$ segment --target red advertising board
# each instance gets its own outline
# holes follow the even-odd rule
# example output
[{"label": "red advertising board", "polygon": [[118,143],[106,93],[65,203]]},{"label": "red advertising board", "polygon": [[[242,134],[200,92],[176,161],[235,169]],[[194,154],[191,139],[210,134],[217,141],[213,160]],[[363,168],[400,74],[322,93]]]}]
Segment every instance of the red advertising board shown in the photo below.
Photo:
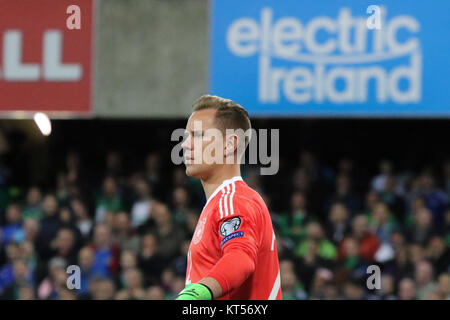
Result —
[{"label": "red advertising board", "polygon": [[93,21],[94,13],[94,0],[0,0],[0,112],[23,111],[65,112],[81,114],[89,113],[92,108],[92,89],[93,79],[92,74],[94,25]]}]

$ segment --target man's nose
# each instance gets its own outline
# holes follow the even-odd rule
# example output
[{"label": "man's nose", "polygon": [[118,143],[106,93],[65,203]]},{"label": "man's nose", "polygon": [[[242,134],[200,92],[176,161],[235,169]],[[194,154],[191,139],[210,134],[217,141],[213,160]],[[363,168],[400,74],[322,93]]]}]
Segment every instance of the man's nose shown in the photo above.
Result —
[{"label": "man's nose", "polygon": [[187,136],[181,146],[183,150],[184,149],[190,149],[191,147],[191,140],[189,136],[188,137]]}]

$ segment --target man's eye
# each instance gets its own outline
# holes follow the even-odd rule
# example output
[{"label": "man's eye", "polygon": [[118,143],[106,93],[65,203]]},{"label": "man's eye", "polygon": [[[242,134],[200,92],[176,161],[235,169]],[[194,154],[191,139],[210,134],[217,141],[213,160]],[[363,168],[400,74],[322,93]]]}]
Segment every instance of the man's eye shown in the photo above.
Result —
[{"label": "man's eye", "polygon": [[204,135],[203,134],[202,132],[195,132],[194,135],[194,137],[199,138],[200,138]]}]

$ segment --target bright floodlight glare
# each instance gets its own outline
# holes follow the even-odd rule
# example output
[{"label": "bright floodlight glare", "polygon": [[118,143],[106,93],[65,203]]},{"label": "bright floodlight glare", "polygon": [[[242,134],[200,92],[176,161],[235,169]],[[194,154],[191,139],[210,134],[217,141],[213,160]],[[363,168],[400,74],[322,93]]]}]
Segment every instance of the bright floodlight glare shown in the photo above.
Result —
[{"label": "bright floodlight glare", "polygon": [[34,115],[34,120],[41,132],[44,136],[49,136],[51,132],[51,124],[50,120],[46,114],[39,112]]}]

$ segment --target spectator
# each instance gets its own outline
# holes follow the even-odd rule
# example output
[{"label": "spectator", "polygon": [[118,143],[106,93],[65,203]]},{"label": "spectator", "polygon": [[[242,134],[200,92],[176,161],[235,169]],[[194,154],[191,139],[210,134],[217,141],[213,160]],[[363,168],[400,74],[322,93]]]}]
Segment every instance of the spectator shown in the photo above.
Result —
[{"label": "spectator", "polygon": [[357,281],[349,281],[344,284],[344,292],[343,299],[348,300],[366,300],[366,296],[365,294],[364,287]]},{"label": "spectator", "polygon": [[104,223],[106,218],[107,212],[112,212],[114,213],[123,210],[123,201],[119,193],[119,189],[116,181],[113,177],[109,176],[103,180],[102,194],[98,196],[96,200],[96,204],[95,221],[98,223]]},{"label": "spectator", "polygon": [[148,300],[164,300],[166,295],[163,288],[162,287],[157,285],[152,285],[154,286],[150,286],[147,291],[146,298]]},{"label": "spectator", "polygon": [[387,160],[384,160],[380,162],[379,167],[379,174],[372,179],[372,181],[371,185],[374,190],[378,192],[381,192],[385,190],[387,178],[392,175],[392,166],[391,162]]},{"label": "spectator", "polygon": [[34,280],[36,272],[38,264],[38,256],[35,250],[33,242],[27,241],[25,240],[20,243],[20,257],[25,260],[28,266],[30,274],[30,275]]},{"label": "spectator", "polygon": [[49,194],[44,197],[43,204],[44,216],[40,223],[40,230],[38,235],[37,244],[37,248],[40,255],[43,259],[48,261],[52,255],[53,248],[51,248],[51,243],[55,238],[57,234],[60,227],[60,222],[59,218],[57,214],[58,210],[58,205],[55,196]]},{"label": "spectator", "polygon": [[[379,247],[380,243],[377,237],[373,233],[369,231],[368,226],[368,222],[366,216],[362,215],[358,215],[353,219],[352,224],[352,231],[350,237],[354,238],[358,242],[359,252],[359,257],[367,262],[372,262]],[[339,256],[342,257],[344,253],[345,243],[348,239],[344,239],[341,243],[339,249]]]},{"label": "spectator", "polygon": [[174,270],[176,274],[180,276],[184,276],[186,274],[187,264],[187,260],[186,258],[188,254],[190,243],[190,239],[185,239],[181,244],[180,248],[180,252],[178,256],[172,261],[172,265]]},{"label": "spectator", "polygon": [[81,285],[80,292],[81,296],[87,294],[89,290],[89,284],[92,279],[99,276],[104,277],[108,277],[109,274],[104,267],[103,269],[98,263],[96,266],[95,261],[94,250],[89,246],[85,246],[80,250],[78,258],[78,264],[80,268],[81,274],[80,287]]},{"label": "spectator", "polygon": [[311,283],[314,276],[317,270],[321,268],[328,267],[329,263],[319,255],[319,242],[313,239],[309,239],[307,242],[307,250],[304,256],[297,260],[297,266],[298,274],[302,283],[303,283],[306,290],[310,292]]},{"label": "spectator", "polygon": [[69,208],[70,207],[61,207],[59,211],[59,213],[58,218],[59,216],[60,229],[64,228],[66,229],[70,229],[72,232],[74,236],[75,241],[75,245],[77,249],[78,250],[82,237],[80,230],[77,228],[76,224],[76,220],[72,212]]},{"label": "spectator", "polygon": [[340,202],[344,204],[349,211],[353,214],[357,213],[361,208],[360,200],[359,200],[358,196],[353,193],[351,189],[351,184],[350,177],[344,174],[340,174],[336,179],[335,193],[328,199],[326,208],[324,210],[328,212],[330,208],[333,203]]},{"label": "spectator", "polygon": [[170,284],[169,289],[166,296],[166,299],[171,300],[175,300],[178,295],[178,293],[182,291],[186,285],[185,282],[184,276],[175,276],[172,280]]},{"label": "spectator", "polygon": [[428,261],[424,260],[416,263],[415,268],[414,280],[417,285],[416,289],[417,291],[417,298],[420,300],[424,300],[430,292],[436,291],[437,287],[437,283],[433,279],[433,267]]},{"label": "spectator", "polygon": [[318,269],[317,269],[313,277],[311,286],[309,290],[310,294],[309,298],[312,299],[325,299],[325,292],[327,287],[334,279],[333,280],[334,275],[332,271],[330,269],[324,268],[320,268]]},{"label": "spectator", "polygon": [[421,196],[424,196],[425,204],[430,211],[432,215],[433,220],[436,225],[440,225],[443,221],[443,214],[449,203],[448,196],[441,190],[435,187],[435,181],[434,177],[431,173],[427,172],[421,176]]},{"label": "spectator", "polygon": [[119,181],[121,181],[123,176],[122,163],[121,155],[117,151],[111,150],[106,155],[105,172],[105,176],[110,176],[114,178]]},{"label": "spectator", "polygon": [[75,224],[81,235],[82,241],[86,243],[91,233],[94,224],[88,213],[87,209],[84,203],[79,199],[75,198],[70,202],[70,206],[75,216]]},{"label": "spectator", "polygon": [[161,286],[163,287],[165,292],[167,293],[167,297],[172,297],[170,293],[172,290],[172,286],[176,276],[175,273],[171,267],[167,267],[162,271],[161,278]]},{"label": "spectator", "polygon": [[175,257],[179,250],[179,245],[184,238],[184,233],[182,229],[174,224],[167,205],[160,203],[154,205],[152,213],[154,219],[155,225],[154,227],[150,229],[151,233],[155,234],[158,240],[160,254],[168,261],[172,260]]},{"label": "spectator", "polygon": [[390,211],[393,215],[397,221],[404,221],[405,217],[405,208],[406,210],[405,204],[402,198],[398,196],[396,190],[395,191],[396,186],[395,179],[392,175],[387,175],[385,179],[385,184],[384,189],[380,193],[380,200],[388,205]]},{"label": "spectator", "polygon": [[430,239],[428,246],[426,250],[426,257],[433,265],[437,275],[445,272],[449,272],[450,258],[450,246],[446,246],[443,237],[436,235]]},{"label": "spectator", "polygon": [[165,264],[164,258],[159,254],[158,245],[157,239],[155,235],[149,233],[142,236],[141,247],[138,259],[138,264],[141,270],[143,270],[145,283],[152,284],[158,283],[163,269]]},{"label": "spectator", "polygon": [[322,228],[320,224],[316,222],[310,222],[306,227],[306,240],[302,241],[297,247],[295,252],[298,257],[303,257],[306,255],[308,246],[308,240],[313,240],[317,242],[318,246],[318,255],[322,258],[328,260],[335,260],[337,257],[337,252],[336,248],[325,236]]},{"label": "spectator", "polygon": [[440,275],[438,279],[438,291],[442,299],[449,300],[450,300],[450,274],[448,273],[444,273]]},{"label": "spectator", "polygon": [[25,240],[31,242],[29,243],[34,243],[37,241],[37,237],[39,233],[40,229],[40,223],[38,220],[34,219],[26,218],[23,223],[23,228]]},{"label": "spectator", "polygon": [[293,244],[297,244],[306,237],[306,225],[310,222],[314,220],[308,213],[306,209],[306,199],[304,194],[300,191],[295,191],[292,195],[290,204],[291,208],[290,211],[282,215],[277,216],[276,224],[282,236],[287,238],[292,241]]},{"label": "spectator", "polygon": [[[65,162],[68,175],[69,176],[78,176],[78,173],[80,169],[80,155],[77,151],[73,150],[70,150],[66,155],[66,162]],[[68,180],[74,180],[72,177]]]},{"label": "spectator", "polygon": [[378,194],[375,190],[374,191],[373,189],[368,192],[367,193],[365,197],[364,209],[363,214],[368,215],[366,216],[371,216],[373,213],[375,206],[380,202],[380,198]]},{"label": "spectator", "polygon": [[445,212],[444,217],[445,223],[444,221],[443,231],[445,238],[445,242],[448,247],[450,244],[450,208]]},{"label": "spectator", "polygon": [[178,187],[173,190],[172,197],[172,203],[173,207],[172,214],[174,222],[179,225],[183,225],[185,222],[187,211],[188,213],[190,209],[189,196],[188,192],[185,188],[181,187]]},{"label": "spectator", "polygon": [[69,187],[67,179],[67,177],[64,172],[60,172],[57,174],[56,181],[56,189],[55,194],[58,202],[61,203],[67,203],[70,195],[69,194]]},{"label": "spectator", "polygon": [[380,298],[383,300],[397,300],[397,296],[395,294],[395,283],[394,278],[391,274],[385,273],[384,272],[381,276],[381,287],[379,293]]},{"label": "spectator", "polygon": [[327,235],[330,240],[336,245],[344,239],[345,235],[349,233],[350,229],[349,220],[349,213],[347,208],[343,204],[338,202],[339,203],[334,203],[331,207],[328,220],[327,229]]},{"label": "spectator", "polygon": [[346,239],[345,244],[343,257],[339,258],[338,265],[336,268],[336,276],[338,279],[339,284],[346,281],[361,281],[367,277],[367,272],[368,264],[360,255],[359,242],[355,239],[350,237]]},{"label": "spectator", "polygon": [[94,242],[92,246],[94,253],[94,264],[93,268],[98,271],[102,274],[106,274],[110,276],[114,276],[117,274],[119,265],[119,247],[115,244],[112,243],[111,234],[110,229],[105,225],[100,224],[95,227],[94,232]]},{"label": "spectator", "polygon": [[394,260],[386,264],[385,270],[393,275],[395,279],[400,279],[408,277],[413,273],[413,267],[409,260],[408,253],[407,244],[403,244],[401,245],[397,245],[394,250],[395,251]]},{"label": "spectator", "polygon": [[133,230],[131,224],[128,214],[125,212],[117,212],[114,217],[114,226],[112,236],[112,242],[118,244],[122,250],[131,250],[136,251],[139,249],[140,241],[138,237]]},{"label": "spectator", "polygon": [[149,185],[150,190],[154,190],[158,198],[160,197],[159,190],[164,190],[163,180],[161,176],[161,158],[158,152],[152,152],[146,156],[145,163],[144,173],[144,177]]},{"label": "spectator", "polygon": [[105,278],[96,278],[91,280],[90,287],[90,292],[92,296],[92,300],[114,300],[114,298],[116,294],[116,289],[114,283],[111,279]]},{"label": "spectator", "polygon": [[27,194],[27,201],[22,214],[22,219],[31,218],[39,220],[43,217],[44,214],[41,205],[42,205],[41,200],[42,202],[42,194],[39,188],[37,187],[34,187],[30,188]]},{"label": "spectator", "polygon": [[6,213],[6,225],[2,229],[2,236],[1,243],[3,247],[11,240],[15,240],[19,237],[23,237],[23,230],[21,216],[21,210],[18,204],[13,203],[7,206]]},{"label": "spectator", "polygon": [[133,270],[137,268],[138,267],[137,256],[135,252],[131,250],[122,250],[120,256],[120,272],[118,278],[118,283],[117,283],[119,288],[122,288],[126,286],[126,272],[129,270]]},{"label": "spectator", "polygon": [[77,260],[77,249],[75,241],[76,241],[75,236],[72,230],[67,228],[63,228],[58,231],[56,238],[52,241],[51,246],[53,250],[52,257],[59,257],[65,260],[69,265],[76,264]]},{"label": "spectator", "polygon": [[54,300],[59,298],[59,287],[66,286],[67,276],[66,270],[67,264],[65,260],[59,257],[54,257],[56,258],[52,258],[48,264],[49,274],[40,284],[38,288],[38,295],[39,299],[48,300]]},{"label": "spectator", "polygon": [[30,271],[27,264],[25,260],[19,259],[13,262],[13,271],[14,281],[10,284],[3,290],[2,299],[11,300],[18,300],[20,297],[18,293],[23,286],[28,285],[32,285],[33,281]]},{"label": "spectator", "polygon": [[15,242],[9,242],[6,246],[6,257],[7,255],[6,263],[1,267],[0,272],[0,295],[4,290],[4,289],[14,282],[13,264],[21,258],[20,247],[19,243]]},{"label": "spectator", "polygon": [[[142,277],[141,272],[134,268],[125,271],[124,280],[125,281],[124,288],[118,292],[115,297],[116,300],[143,300],[145,297],[145,291],[142,286]],[[180,291],[185,287],[183,287]]]},{"label": "spectator", "polygon": [[29,284],[24,284],[20,286],[18,294],[18,300],[35,300],[36,298],[35,291],[33,286]]},{"label": "spectator", "polygon": [[424,207],[420,207],[414,214],[414,218],[412,226],[408,227],[407,233],[408,241],[413,243],[417,243],[421,245],[425,245],[430,239],[432,235],[433,235],[437,232],[435,227],[433,225],[432,216],[429,210]]},{"label": "spectator", "polygon": [[281,284],[283,291],[283,300],[306,300],[306,294],[297,278],[297,276],[294,271],[294,266],[292,262],[288,260],[280,261]]},{"label": "spectator", "polygon": [[401,301],[402,300],[416,300],[416,288],[415,284],[413,280],[409,278],[404,278],[400,281],[399,286],[399,291],[398,295]]},{"label": "spectator", "polygon": [[77,298],[76,293],[66,287],[62,286],[61,286],[57,288],[58,296],[58,300],[76,300]]},{"label": "spectator", "polygon": [[335,283],[336,282],[332,280],[326,282],[323,289],[323,298],[326,300],[338,300],[339,298],[339,291]]},{"label": "spectator", "polygon": [[135,184],[134,191],[137,196],[137,200],[133,203],[131,211],[131,224],[133,228],[137,228],[147,222],[150,217],[150,214],[153,201],[150,195],[150,191],[148,183],[143,179],[139,179]]},{"label": "spectator", "polygon": [[386,204],[382,202],[378,202],[375,206],[372,214],[368,216],[368,221],[370,228],[381,242],[385,243],[389,242],[390,238],[392,232],[396,226],[395,220],[391,214],[389,208]]}]

